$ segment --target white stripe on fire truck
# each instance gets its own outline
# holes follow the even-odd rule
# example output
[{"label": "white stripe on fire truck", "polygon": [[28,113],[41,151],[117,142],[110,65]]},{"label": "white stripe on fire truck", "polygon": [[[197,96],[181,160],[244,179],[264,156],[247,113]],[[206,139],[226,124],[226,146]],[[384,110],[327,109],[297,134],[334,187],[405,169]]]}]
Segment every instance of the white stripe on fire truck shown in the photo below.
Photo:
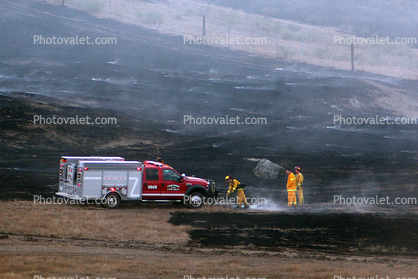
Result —
[{"label": "white stripe on fire truck", "polygon": [[142,196],[184,196],[184,194],[166,194],[154,193],[156,194],[150,193],[143,193]]}]

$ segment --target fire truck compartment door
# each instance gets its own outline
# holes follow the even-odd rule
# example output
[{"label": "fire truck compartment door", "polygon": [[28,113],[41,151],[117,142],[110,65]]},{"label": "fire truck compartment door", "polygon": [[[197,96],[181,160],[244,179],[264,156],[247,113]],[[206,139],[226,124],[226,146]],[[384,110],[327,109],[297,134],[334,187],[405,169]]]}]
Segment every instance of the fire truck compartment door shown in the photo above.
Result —
[{"label": "fire truck compartment door", "polygon": [[68,166],[67,164],[67,169],[66,174],[67,172],[66,182],[73,185],[74,183],[75,176],[76,170],[75,164],[69,164]]},{"label": "fire truck compartment door", "polygon": [[129,174],[128,196],[128,199],[142,199],[142,172],[138,171],[130,171]]},{"label": "fire truck compartment door", "polygon": [[86,198],[97,198],[101,197],[102,181],[102,171],[98,171],[90,170],[84,172],[84,179],[82,191],[82,196]]}]

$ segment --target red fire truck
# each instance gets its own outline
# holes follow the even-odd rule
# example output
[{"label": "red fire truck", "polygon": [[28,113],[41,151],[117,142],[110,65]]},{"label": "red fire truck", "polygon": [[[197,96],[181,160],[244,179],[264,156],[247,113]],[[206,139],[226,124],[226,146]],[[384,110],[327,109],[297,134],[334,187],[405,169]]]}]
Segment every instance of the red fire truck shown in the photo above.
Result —
[{"label": "red fire truck", "polygon": [[121,157],[96,157],[62,156],[60,164],[59,191],[55,194],[69,199],[82,200],[99,200],[108,208],[117,208],[122,201],[181,201],[187,206],[193,208],[201,207],[204,203],[206,199],[216,197],[218,193],[215,184],[213,180],[199,178],[191,176],[181,175],[169,165],[153,161],[126,161]]}]

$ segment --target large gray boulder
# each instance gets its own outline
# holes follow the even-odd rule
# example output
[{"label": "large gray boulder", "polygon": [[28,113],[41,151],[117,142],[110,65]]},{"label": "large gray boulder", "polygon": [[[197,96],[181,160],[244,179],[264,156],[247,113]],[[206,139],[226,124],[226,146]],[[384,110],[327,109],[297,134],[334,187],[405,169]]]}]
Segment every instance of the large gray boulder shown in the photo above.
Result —
[{"label": "large gray boulder", "polygon": [[285,169],[279,165],[274,163],[267,159],[263,158],[263,159],[259,161],[253,171],[255,175],[256,176],[263,179],[277,179],[282,169],[283,170]]}]

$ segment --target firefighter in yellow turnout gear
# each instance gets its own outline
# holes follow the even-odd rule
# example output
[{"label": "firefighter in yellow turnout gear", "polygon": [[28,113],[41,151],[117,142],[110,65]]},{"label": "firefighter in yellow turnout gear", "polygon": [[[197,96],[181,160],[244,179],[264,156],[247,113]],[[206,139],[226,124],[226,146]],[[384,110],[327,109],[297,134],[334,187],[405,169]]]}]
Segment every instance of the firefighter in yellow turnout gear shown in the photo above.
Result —
[{"label": "firefighter in yellow turnout gear", "polygon": [[303,188],[303,184],[304,178],[301,172],[301,168],[298,166],[296,166],[295,169],[296,174],[295,181],[297,192],[298,206],[302,206],[304,205]]},{"label": "firefighter in yellow turnout gear", "polygon": [[296,192],[295,175],[290,171],[292,170],[288,169],[287,168],[286,173],[288,176],[287,184],[286,186],[288,193],[288,206],[297,206],[296,197]]},{"label": "firefighter in yellow turnout gear", "polygon": [[241,183],[236,179],[234,179],[229,175],[225,177],[226,182],[230,183],[229,184],[227,195],[228,196],[234,192],[236,189],[237,193],[237,197],[238,201],[237,208],[241,208],[243,202],[246,208],[250,207],[249,206],[249,205],[246,198],[244,193],[244,189],[240,187]]}]

